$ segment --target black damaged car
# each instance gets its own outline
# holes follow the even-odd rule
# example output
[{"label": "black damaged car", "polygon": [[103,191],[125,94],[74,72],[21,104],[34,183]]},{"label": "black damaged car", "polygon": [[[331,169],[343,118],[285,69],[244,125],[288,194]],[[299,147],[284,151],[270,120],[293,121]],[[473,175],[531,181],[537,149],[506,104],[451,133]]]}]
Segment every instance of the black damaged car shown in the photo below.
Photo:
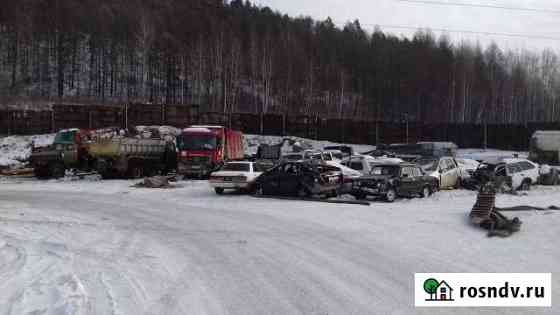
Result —
[{"label": "black damaged car", "polygon": [[289,161],[280,164],[259,176],[255,182],[255,194],[260,195],[267,195],[290,196],[303,198],[315,196],[320,196],[331,197],[337,195],[343,181],[343,176],[342,171],[338,168],[327,164],[321,161]]},{"label": "black damaged car", "polygon": [[429,196],[438,190],[439,185],[437,179],[433,177],[425,175],[421,168],[414,164],[403,163],[401,164],[381,164],[374,166],[371,170],[370,174],[363,176],[354,180],[353,186],[351,194],[358,199],[364,199],[369,196],[384,198],[387,202],[393,202],[399,197],[414,197],[419,196],[424,198]]}]

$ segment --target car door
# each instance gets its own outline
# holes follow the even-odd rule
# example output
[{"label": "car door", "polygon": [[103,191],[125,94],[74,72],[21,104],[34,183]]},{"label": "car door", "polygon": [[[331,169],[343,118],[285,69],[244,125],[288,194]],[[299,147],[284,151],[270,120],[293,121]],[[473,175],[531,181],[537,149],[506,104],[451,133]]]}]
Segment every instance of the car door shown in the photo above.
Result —
[{"label": "car door", "polygon": [[415,192],[420,193],[422,193],[423,188],[426,183],[423,178],[424,175],[422,170],[418,167],[413,167],[414,178],[415,180],[414,179],[415,186],[414,184]]},{"label": "car door", "polygon": [[412,167],[403,167],[401,170],[401,177],[399,190],[399,194],[405,195],[409,195],[413,194],[418,190],[417,186],[418,182],[414,175],[414,171]]},{"label": "car door", "polygon": [[272,169],[266,173],[262,175],[259,181],[262,186],[263,192],[266,194],[276,194],[280,193],[280,178],[282,173],[282,169],[284,165],[281,165]]},{"label": "car door", "polygon": [[539,176],[539,171],[538,167],[531,163],[527,161],[523,161],[519,163],[523,169],[521,173],[524,178],[530,178],[532,182],[532,184],[536,184],[538,182]]},{"label": "car door", "polygon": [[450,181],[447,171],[448,166],[445,159],[440,159],[438,169],[440,176],[440,188],[445,188],[450,187]]},{"label": "car door", "polygon": [[460,170],[455,160],[451,158],[447,158],[448,171],[450,178],[450,187],[458,187],[458,183],[461,177]]},{"label": "car door", "polygon": [[440,168],[441,188],[448,188],[456,186],[459,177],[458,172],[458,167],[452,159],[446,158],[442,158],[440,161]]},{"label": "car door", "polygon": [[286,165],[282,174],[280,181],[280,187],[282,194],[291,195],[296,194],[300,187],[300,180],[302,176],[302,165],[298,163],[291,163]]},{"label": "car door", "polygon": [[519,188],[521,185],[524,178],[521,174],[521,169],[518,163],[511,163],[506,165],[506,172],[507,176],[511,177],[512,183],[512,187],[514,190]]}]

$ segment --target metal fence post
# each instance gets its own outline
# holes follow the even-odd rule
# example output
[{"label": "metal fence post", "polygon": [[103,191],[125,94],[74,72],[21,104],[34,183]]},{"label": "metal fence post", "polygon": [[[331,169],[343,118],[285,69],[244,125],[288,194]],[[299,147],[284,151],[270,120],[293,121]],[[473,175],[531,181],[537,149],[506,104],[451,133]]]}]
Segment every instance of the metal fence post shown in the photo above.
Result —
[{"label": "metal fence post", "polygon": [[375,125],[375,143],[376,147],[379,146],[380,132],[379,126],[379,122],[380,121],[376,120]]},{"label": "metal fence post", "polygon": [[483,147],[486,151],[488,144],[488,135],[487,124],[488,123],[484,122],[483,129],[484,137],[483,143]]},{"label": "metal fence post", "polygon": [[125,103],[124,114],[124,129],[127,130],[128,130],[128,108],[129,104],[127,103]]},{"label": "metal fence post", "polygon": [[51,133],[54,133],[56,131],[55,120],[55,109],[54,106],[51,110]]}]

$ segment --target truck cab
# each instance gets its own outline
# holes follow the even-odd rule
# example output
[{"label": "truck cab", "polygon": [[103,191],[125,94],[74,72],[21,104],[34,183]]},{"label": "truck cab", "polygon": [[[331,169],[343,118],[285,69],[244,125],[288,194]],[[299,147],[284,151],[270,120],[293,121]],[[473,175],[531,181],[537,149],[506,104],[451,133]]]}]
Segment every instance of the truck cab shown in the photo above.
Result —
[{"label": "truck cab", "polygon": [[178,165],[178,172],[183,175],[197,177],[205,177],[222,166],[226,161],[243,159],[244,153],[241,133],[221,126],[192,126],[185,129],[177,138],[177,145],[178,155],[177,159]]},{"label": "truck cab", "polygon": [[31,163],[35,170],[36,176],[42,178],[59,178],[64,176],[67,169],[78,168],[87,163],[87,150],[84,144],[90,140],[90,132],[80,129],[66,129],[58,132],[55,137],[53,144],[46,148],[34,148],[31,157]]}]

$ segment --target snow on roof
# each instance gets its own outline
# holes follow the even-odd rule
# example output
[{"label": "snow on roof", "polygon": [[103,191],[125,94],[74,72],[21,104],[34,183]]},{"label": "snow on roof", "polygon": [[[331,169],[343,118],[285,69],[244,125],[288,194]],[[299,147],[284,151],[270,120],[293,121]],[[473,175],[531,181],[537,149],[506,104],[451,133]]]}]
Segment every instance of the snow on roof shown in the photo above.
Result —
[{"label": "snow on roof", "polygon": [[215,129],[220,129],[224,128],[223,126],[213,125],[192,125],[194,126],[190,126],[190,128],[198,128]]},{"label": "snow on roof", "polygon": [[202,127],[188,127],[190,128],[186,128],[182,131],[185,132],[202,133],[211,133],[212,131],[210,129]]},{"label": "snow on roof", "polygon": [[547,131],[537,130],[539,131],[534,131],[536,132],[532,135],[535,136],[560,136],[560,131],[556,130],[551,130]]},{"label": "snow on roof", "polygon": [[77,128],[69,128],[67,129],[63,129],[58,132],[73,132],[81,130]]}]

